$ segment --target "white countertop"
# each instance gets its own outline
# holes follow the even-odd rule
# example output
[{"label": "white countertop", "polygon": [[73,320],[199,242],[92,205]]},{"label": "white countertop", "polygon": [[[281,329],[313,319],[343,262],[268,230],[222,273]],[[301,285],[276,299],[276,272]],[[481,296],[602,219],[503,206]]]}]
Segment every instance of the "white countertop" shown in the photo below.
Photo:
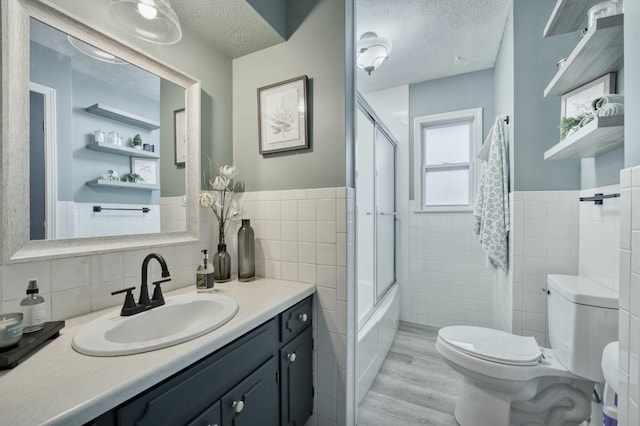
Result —
[{"label": "white countertop", "polygon": [[[96,357],[83,355],[73,350],[71,344],[74,334],[86,323],[118,307],[92,313],[67,320],[58,338],[52,340],[10,370],[0,370],[0,425],[60,425],[83,424],[145,390],[227,344],[251,330],[315,292],[315,285],[263,278],[250,282],[216,283],[215,292],[233,297],[238,303],[239,309],[236,315],[225,325],[203,336],[175,346],[134,355],[111,357]],[[166,297],[196,291],[194,286],[167,293]]]}]

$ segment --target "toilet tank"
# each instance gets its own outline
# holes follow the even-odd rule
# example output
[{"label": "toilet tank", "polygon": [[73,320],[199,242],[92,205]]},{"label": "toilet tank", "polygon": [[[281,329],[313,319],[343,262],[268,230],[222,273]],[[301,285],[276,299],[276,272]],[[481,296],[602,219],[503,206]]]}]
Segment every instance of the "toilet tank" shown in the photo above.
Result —
[{"label": "toilet tank", "polygon": [[547,280],[549,293],[548,302],[548,322],[550,345],[558,360],[574,374],[596,382],[604,383],[604,379],[601,370],[601,357],[603,349],[608,343],[617,340],[618,324],[618,294],[599,283],[586,277],[567,275],[548,275]]}]

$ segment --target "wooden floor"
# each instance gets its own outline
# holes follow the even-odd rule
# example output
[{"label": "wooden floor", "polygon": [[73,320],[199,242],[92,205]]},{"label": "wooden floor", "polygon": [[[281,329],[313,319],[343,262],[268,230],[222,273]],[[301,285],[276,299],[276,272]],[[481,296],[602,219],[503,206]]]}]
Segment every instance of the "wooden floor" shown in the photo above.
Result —
[{"label": "wooden floor", "polygon": [[375,381],[359,407],[358,416],[358,426],[458,425],[453,416],[461,376],[452,370],[443,360],[434,348],[438,329],[404,322],[400,322],[399,328],[389,353]]}]

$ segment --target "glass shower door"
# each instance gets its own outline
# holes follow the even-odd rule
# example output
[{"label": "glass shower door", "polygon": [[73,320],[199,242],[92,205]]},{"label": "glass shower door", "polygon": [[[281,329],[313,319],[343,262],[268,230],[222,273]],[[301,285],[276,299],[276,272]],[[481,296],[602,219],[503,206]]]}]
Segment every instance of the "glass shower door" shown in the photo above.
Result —
[{"label": "glass shower door", "polygon": [[375,246],[376,256],[376,302],[383,296],[392,284],[396,281],[395,266],[396,245],[395,224],[395,145],[380,128],[376,128],[375,147],[375,175],[376,233],[376,242]]}]

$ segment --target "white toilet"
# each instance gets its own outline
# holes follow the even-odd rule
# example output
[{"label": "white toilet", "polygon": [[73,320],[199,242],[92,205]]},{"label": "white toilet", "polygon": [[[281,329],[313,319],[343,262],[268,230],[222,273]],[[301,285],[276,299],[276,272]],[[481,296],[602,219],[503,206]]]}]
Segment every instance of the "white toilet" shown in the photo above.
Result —
[{"label": "white toilet", "polygon": [[551,349],[539,347],[533,337],[520,336],[488,328],[468,326],[454,326],[442,328],[436,341],[436,348],[450,366],[464,376],[454,414],[460,426],[559,425],[577,425],[590,417],[591,399],[594,382],[604,383],[601,367],[601,356],[603,349],[609,342],[617,340],[618,320],[618,294],[589,278],[566,275],[548,275],[548,325]]}]

